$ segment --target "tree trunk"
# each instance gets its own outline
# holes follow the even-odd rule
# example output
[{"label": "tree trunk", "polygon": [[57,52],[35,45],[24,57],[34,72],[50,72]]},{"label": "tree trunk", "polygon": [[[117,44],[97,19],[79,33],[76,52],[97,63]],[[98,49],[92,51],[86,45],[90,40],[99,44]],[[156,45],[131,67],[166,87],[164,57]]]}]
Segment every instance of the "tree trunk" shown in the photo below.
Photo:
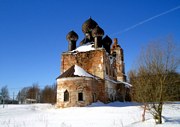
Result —
[{"label": "tree trunk", "polygon": [[157,114],[157,118],[156,121],[157,119],[156,124],[162,124],[162,108],[163,104],[164,103],[160,102],[158,108]]},{"label": "tree trunk", "polygon": [[144,106],[142,116],[142,122],[146,121],[145,120],[145,115],[147,104],[144,104]]},{"label": "tree trunk", "polygon": [[158,124],[162,124],[162,111],[159,111],[159,115]]}]

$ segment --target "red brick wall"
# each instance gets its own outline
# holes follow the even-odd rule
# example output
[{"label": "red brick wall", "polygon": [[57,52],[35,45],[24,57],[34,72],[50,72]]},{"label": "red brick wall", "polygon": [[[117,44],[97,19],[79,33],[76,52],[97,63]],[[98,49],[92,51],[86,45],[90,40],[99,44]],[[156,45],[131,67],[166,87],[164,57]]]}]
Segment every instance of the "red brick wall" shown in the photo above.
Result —
[{"label": "red brick wall", "polygon": [[[107,102],[107,100],[108,100],[106,95],[105,92],[104,80],[97,80],[92,78],[78,77],[74,77],[70,78],[62,78],[57,80],[57,107],[62,107],[62,108],[66,107],[81,106],[86,106],[92,103],[93,101],[93,95],[94,93],[96,96],[96,100],[94,100],[95,101],[99,100],[103,102]],[[64,92],[67,90],[69,93],[69,101],[65,102],[64,101]],[[84,100],[82,101],[78,101],[78,93],[81,92],[83,93]]]},{"label": "red brick wall", "polygon": [[72,66],[76,64],[77,65],[84,69],[86,71],[103,79],[104,79],[104,73],[105,65],[104,61],[105,57],[105,50],[103,49],[97,49],[99,50],[94,50],[86,52],[84,52],[74,53],[74,54],[69,52],[65,53],[62,54],[61,63],[61,74],[71,67]]}]

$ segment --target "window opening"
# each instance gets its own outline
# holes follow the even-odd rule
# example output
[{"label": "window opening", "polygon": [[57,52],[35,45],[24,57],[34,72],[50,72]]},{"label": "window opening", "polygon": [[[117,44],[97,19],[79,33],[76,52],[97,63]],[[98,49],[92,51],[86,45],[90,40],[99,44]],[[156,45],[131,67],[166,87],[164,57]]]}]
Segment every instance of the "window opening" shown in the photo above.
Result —
[{"label": "window opening", "polygon": [[64,101],[69,101],[69,92],[66,90],[64,93]]},{"label": "window opening", "polygon": [[78,93],[78,101],[83,101],[83,93],[81,92],[82,93]]}]

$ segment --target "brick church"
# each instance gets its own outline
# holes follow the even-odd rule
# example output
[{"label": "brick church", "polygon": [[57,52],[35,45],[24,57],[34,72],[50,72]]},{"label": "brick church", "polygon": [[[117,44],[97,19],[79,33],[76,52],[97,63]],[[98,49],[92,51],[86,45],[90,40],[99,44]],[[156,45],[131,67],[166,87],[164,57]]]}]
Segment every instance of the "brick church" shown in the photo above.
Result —
[{"label": "brick church", "polygon": [[116,38],[112,40],[108,35],[104,36],[104,30],[91,18],[90,18],[82,24],[82,32],[84,33],[84,37],[77,47],[78,36],[76,32],[71,31],[67,34],[66,38],[68,42],[68,51],[61,54],[61,73],[57,80],[57,107],[62,107],[87,106],[94,102],[100,101],[106,103],[115,101],[119,100],[120,101],[125,101],[126,96],[129,90],[130,86],[126,81],[125,69],[123,49],[121,47],[118,43],[118,41]]}]

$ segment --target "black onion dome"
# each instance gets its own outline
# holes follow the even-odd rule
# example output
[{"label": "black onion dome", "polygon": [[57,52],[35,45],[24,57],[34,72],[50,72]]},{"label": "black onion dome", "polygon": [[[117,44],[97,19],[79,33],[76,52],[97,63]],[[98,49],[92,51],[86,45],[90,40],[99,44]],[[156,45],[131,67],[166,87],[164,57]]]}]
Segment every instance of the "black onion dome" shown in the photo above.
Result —
[{"label": "black onion dome", "polygon": [[113,44],[112,43],[112,39],[108,36],[106,35],[103,39],[103,43],[105,43],[109,45]]},{"label": "black onion dome", "polygon": [[104,34],[104,30],[97,25],[92,31],[92,35],[93,37],[100,36],[102,37]]},{"label": "black onion dome", "polygon": [[67,34],[66,39],[69,41],[77,41],[78,39],[78,34],[72,30],[73,31],[71,31]]},{"label": "black onion dome", "polygon": [[94,29],[98,24],[92,19],[90,18],[84,22],[82,26],[82,29],[83,33],[87,33],[92,31],[92,29]]}]

